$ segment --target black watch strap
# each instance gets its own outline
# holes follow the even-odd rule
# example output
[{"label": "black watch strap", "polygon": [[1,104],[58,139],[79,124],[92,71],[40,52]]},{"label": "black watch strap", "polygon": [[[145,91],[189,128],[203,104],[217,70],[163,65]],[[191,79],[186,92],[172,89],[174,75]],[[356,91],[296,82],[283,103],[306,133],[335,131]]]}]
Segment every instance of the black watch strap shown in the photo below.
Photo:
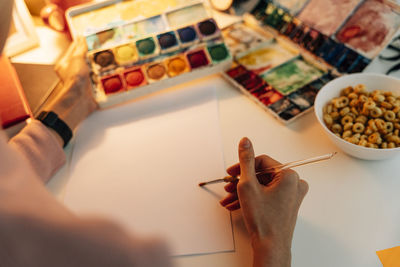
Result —
[{"label": "black watch strap", "polygon": [[42,112],[41,112],[37,118],[40,121],[46,126],[52,129],[58,133],[63,140],[64,142],[64,147],[68,144],[72,137],[73,136],[72,131],[66,123],[59,118],[57,114],[51,111],[50,112],[44,111]]}]

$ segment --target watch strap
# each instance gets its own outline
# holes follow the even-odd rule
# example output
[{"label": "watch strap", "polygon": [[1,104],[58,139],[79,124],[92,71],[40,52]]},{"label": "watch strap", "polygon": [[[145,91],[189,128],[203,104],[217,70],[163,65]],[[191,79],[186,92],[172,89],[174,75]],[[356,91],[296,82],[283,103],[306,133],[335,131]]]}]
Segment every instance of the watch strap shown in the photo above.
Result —
[{"label": "watch strap", "polygon": [[63,139],[64,143],[64,147],[66,147],[73,135],[72,131],[68,125],[62,120],[59,118],[57,114],[51,111],[50,112],[44,111],[42,112],[41,112],[37,118],[40,121],[46,126],[52,129],[59,134],[59,136]]}]

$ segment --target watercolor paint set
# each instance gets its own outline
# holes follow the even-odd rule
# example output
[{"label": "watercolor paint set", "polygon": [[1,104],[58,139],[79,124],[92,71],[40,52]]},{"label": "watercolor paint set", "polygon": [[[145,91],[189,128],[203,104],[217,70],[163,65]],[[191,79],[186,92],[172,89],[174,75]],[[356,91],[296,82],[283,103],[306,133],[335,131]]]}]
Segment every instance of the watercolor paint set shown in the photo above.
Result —
[{"label": "watercolor paint set", "polygon": [[[139,17],[115,20],[111,19],[112,23],[105,25],[100,24],[80,29],[87,41],[89,51],[87,57],[92,70],[92,77],[95,98],[100,107],[107,107],[184,82],[203,76],[220,72],[230,68],[232,64],[232,58],[229,50],[225,44],[221,31],[209,11],[202,2],[178,6],[174,3],[170,5],[159,2],[163,7],[160,13],[155,13],[153,9],[146,18],[142,13]],[[104,8],[111,8],[129,2],[133,4],[141,3],[141,8],[145,7],[151,9],[155,3],[151,1],[124,1],[120,2],[108,1],[109,6],[104,6],[105,3],[84,6],[75,8],[69,11],[70,25],[74,25],[79,21],[85,21],[79,16],[85,15],[88,21],[95,12],[104,12]]]},{"label": "watercolor paint set", "polygon": [[338,76],[348,73],[361,72],[379,53],[386,46],[400,26],[400,17],[399,6],[391,1],[379,0],[342,0],[289,0],[271,1],[261,0],[250,14],[244,15],[243,22],[232,25],[224,30],[223,34],[234,59],[234,66],[224,73],[224,77],[246,95],[285,124],[289,123],[312,110],[316,94],[323,85]]}]

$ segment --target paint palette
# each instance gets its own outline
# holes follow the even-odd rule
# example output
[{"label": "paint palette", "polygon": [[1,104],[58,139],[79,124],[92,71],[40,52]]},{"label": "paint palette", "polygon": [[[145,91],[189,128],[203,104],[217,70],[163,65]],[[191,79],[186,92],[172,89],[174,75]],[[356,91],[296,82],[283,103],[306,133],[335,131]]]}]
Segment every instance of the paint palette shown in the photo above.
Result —
[{"label": "paint palette", "polygon": [[[221,30],[202,3],[197,3],[167,10],[163,13],[145,19],[141,17],[113,27],[108,29],[102,29],[96,32],[91,31],[86,37],[89,50],[88,55],[88,60],[93,73],[92,77],[95,98],[101,107],[106,107],[183,82],[225,70],[232,66],[232,59],[231,54],[224,41]],[[73,10],[75,15],[78,11],[79,7]]]},{"label": "paint palette", "polygon": [[317,92],[326,83],[343,73],[361,72],[387,44],[400,25],[400,7],[391,1],[379,0],[261,0],[256,6],[252,12],[244,17],[244,22],[233,25],[224,30],[224,36],[234,58],[236,64],[223,76],[263,108],[270,112],[282,122],[286,124],[291,122],[312,109]]}]

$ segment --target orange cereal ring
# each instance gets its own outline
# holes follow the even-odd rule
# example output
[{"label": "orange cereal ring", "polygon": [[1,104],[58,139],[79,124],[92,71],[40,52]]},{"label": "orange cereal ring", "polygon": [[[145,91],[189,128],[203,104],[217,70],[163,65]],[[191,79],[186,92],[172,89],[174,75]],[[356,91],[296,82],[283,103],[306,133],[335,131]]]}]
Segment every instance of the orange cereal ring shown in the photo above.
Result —
[{"label": "orange cereal ring", "polygon": [[376,132],[376,133],[371,134],[368,138],[369,143],[375,144],[378,143],[380,136],[380,134]]},{"label": "orange cereal ring", "polygon": [[383,107],[387,109],[392,109],[393,107],[393,105],[385,101],[381,103],[380,102],[381,107]]}]

